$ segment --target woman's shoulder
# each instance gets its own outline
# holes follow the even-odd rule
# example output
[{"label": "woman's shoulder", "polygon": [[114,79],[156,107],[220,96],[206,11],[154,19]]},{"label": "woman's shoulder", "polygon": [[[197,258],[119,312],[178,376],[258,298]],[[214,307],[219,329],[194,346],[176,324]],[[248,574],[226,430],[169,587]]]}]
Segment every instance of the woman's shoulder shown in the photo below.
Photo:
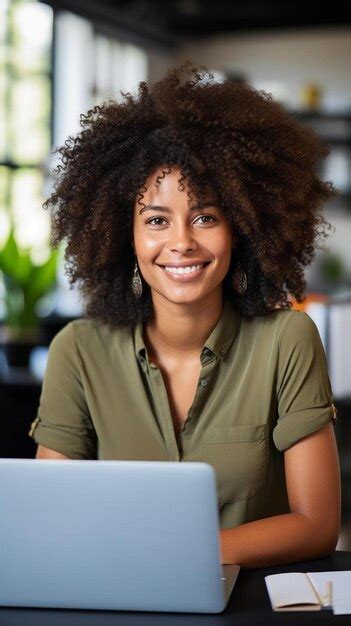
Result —
[{"label": "woman's shoulder", "polygon": [[63,333],[68,333],[72,332],[84,334],[88,334],[98,332],[112,335],[121,334],[129,333],[129,329],[126,327],[122,327],[114,326],[102,321],[91,318],[83,318],[77,318],[70,321],[58,332]]},{"label": "woman's shoulder", "polygon": [[280,310],[280,319],[278,313],[278,319],[277,323],[280,329],[279,338],[286,337],[288,336],[295,339],[307,339],[315,336],[316,332],[318,333],[318,327],[312,318],[304,310],[298,310],[292,309],[290,310]]},{"label": "woman's shoulder", "polygon": [[263,316],[258,316],[246,325],[248,330],[252,324],[255,333],[274,339],[279,343],[284,339],[288,341],[296,341],[300,339],[306,339],[314,337],[318,329],[314,321],[305,311],[293,309],[276,309],[270,314]]},{"label": "woman's shoulder", "polygon": [[90,348],[92,349],[103,346],[108,346],[112,343],[121,342],[125,343],[130,341],[132,336],[130,329],[123,327],[116,327],[94,319],[86,318],[77,318],[70,321],[61,328],[52,340],[51,345],[59,345],[73,350],[78,347],[83,348]]}]

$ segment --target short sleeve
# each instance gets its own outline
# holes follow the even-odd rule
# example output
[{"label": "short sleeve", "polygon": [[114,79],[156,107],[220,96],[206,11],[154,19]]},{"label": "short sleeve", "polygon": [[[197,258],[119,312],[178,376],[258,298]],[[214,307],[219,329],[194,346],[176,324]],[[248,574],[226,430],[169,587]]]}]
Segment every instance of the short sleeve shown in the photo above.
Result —
[{"label": "short sleeve", "polygon": [[89,414],[81,378],[81,367],[80,356],[77,351],[75,337],[74,321],[69,323],[55,335],[49,347],[48,356],[36,419],[32,423],[28,435],[34,439],[37,444],[41,444],[74,459],[96,459],[96,433]]},{"label": "short sleeve", "polygon": [[336,410],[329,376],[325,351],[316,324],[304,311],[295,311],[282,328],[278,344],[278,361],[277,384],[276,388],[278,409],[278,418],[272,434],[274,443],[278,450],[284,451],[300,439],[320,429],[331,420],[335,426],[336,420]]}]

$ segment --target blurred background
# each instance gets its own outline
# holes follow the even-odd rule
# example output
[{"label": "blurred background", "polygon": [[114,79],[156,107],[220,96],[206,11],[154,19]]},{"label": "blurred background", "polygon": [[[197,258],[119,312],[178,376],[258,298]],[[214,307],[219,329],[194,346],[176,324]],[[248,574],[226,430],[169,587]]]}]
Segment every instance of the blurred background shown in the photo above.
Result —
[{"label": "blurred background", "polygon": [[341,461],[343,502],[342,529],[337,549],[351,549],[351,95],[351,20],[347,13],[347,5],[336,2],[318,5],[318,11],[309,11],[308,3],[248,0],[228,1],[181,0],[172,2],[149,0],[122,1],[116,0],[0,0],[0,412],[1,426],[0,457],[35,457],[36,445],[27,433],[37,410],[49,343],[56,333],[69,321],[83,314],[83,307],[77,290],[70,288],[64,273],[63,250],[52,251],[49,246],[50,214],[41,207],[53,187],[52,169],[56,164],[52,151],[81,130],[79,115],[109,97],[122,101],[121,91],[135,92],[140,80],[155,81],[162,77],[168,68],[188,58],[209,68],[216,80],[249,81],[255,88],[267,91],[304,124],[312,126],[329,145],[330,154],[320,168],[320,178],[332,181],[340,194],[323,208],[324,216],[334,226],[306,272],[307,290],[305,303],[299,304],[292,299],[294,308],[305,310],[317,324],[326,353],[338,420],[335,428]]}]

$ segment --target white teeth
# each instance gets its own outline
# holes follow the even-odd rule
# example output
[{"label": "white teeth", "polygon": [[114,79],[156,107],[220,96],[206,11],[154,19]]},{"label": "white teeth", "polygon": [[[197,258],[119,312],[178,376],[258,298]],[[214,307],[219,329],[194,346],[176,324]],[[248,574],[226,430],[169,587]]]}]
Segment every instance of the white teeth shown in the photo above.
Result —
[{"label": "white teeth", "polygon": [[175,274],[187,274],[198,270],[204,266],[204,264],[199,264],[201,265],[197,265],[182,267],[177,267],[179,268],[165,266],[164,269]]}]

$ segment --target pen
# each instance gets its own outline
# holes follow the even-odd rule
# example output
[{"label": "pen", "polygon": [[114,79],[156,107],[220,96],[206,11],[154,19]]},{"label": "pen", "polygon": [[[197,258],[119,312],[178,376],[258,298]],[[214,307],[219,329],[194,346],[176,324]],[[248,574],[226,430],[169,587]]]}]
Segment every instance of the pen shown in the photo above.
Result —
[{"label": "pen", "polygon": [[322,596],[322,609],[328,609],[332,608],[332,581],[327,581],[326,584],[326,594]]},{"label": "pen", "polygon": [[318,590],[312,582],[310,578],[307,573],[307,577],[319,601],[321,605],[321,610],[333,608],[332,607],[332,581],[327,581],[326,584],[326,593],[324,594],[318,591]]}]

